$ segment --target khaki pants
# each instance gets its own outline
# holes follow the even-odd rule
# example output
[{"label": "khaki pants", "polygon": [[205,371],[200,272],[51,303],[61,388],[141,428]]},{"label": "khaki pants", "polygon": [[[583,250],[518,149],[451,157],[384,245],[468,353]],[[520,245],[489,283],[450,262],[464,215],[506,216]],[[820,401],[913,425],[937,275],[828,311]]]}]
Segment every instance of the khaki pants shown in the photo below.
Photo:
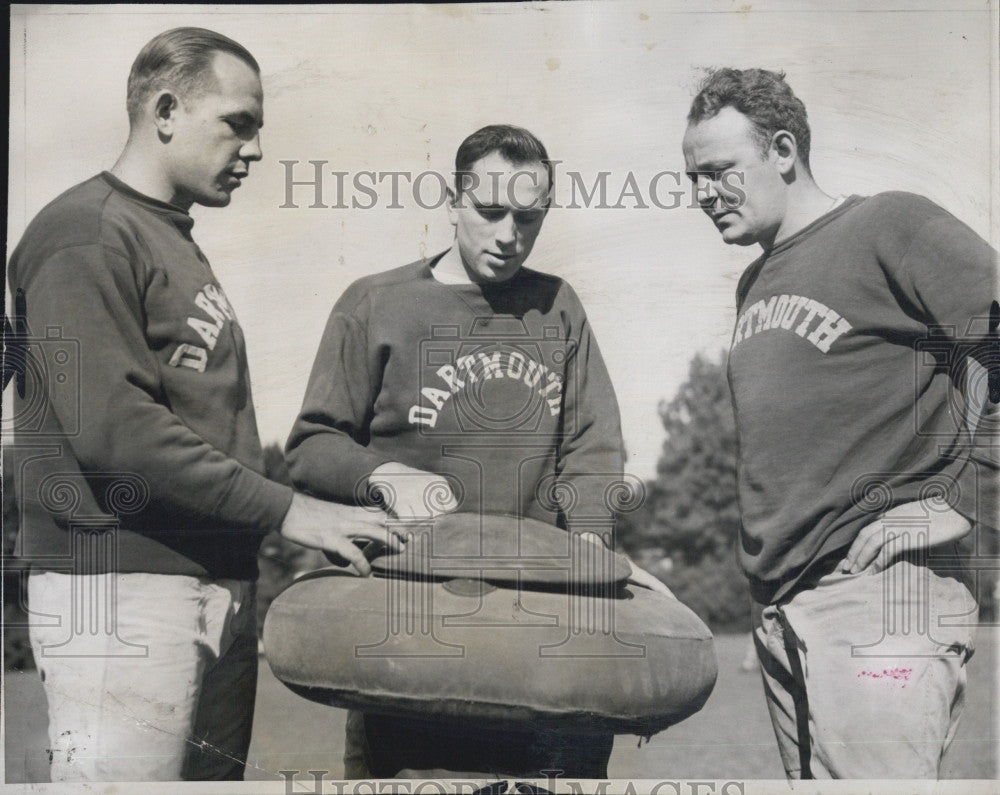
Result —
[{"label": "khaki pants", "polygon": [[254,583],[145,573],[86,575],[34,572],[29,577],[30,638],[48,702],[50,771],[53,782],[242,779],[252,723],[257,673],[256,605]]},{"label": "khaki pants", "polygon": [[863,571],[853,575],[832,572],[779,605],[754,605],[754,639],[761,665],[765,696],[788,778],[937,778],[942,756],[953,739],[964,705],[967,661],[972,654],[978,609],[961,571],[912,560],[900,560],[881,572]]}]

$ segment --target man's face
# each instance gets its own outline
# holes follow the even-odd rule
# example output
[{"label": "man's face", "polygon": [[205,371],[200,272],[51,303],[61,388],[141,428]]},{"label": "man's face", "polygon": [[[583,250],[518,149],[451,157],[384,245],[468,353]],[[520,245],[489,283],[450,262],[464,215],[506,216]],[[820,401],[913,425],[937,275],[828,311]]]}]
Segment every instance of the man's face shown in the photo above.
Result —
[{"label": "man's face", "polygon": [[449,217],[456,230],[456,243],[469,278],[476,283],[504,282],[515,275],[529,255],[542,225],[548,204],[549,176],[546,167],[540,161],[516,167],[498,152],[491,152],[474,163],[463,184],[465,188],[449,206]]},{"label": "man's face", "polygon": [[685,165],[689,177],[696,184],[699,203],[718,229],[726,243],[744,245],[760,243],[766,246],[772,244],[785,215],[787,186],[776,163],[777,156],[773,147],[766,153],[762,153],[759,140],[754,136],[752,125],[747,117],[732,107],[725,107],[714,116],[689,126],[683,141]]},{"label": "man's face", "polygon": [[167,177],[174,191],[173,203],[187,208],[193,203],[209,206],[226,206],[229,202],[231,193],[248,174],[249,162],[262,159],[258,129],[263,125],[262,89],[259,77],[250,66],[240,59],[227,53],[217,53],[213,65],[216,82],[203,96],[180,98],[173,112],[173,133],[168,147]]}]

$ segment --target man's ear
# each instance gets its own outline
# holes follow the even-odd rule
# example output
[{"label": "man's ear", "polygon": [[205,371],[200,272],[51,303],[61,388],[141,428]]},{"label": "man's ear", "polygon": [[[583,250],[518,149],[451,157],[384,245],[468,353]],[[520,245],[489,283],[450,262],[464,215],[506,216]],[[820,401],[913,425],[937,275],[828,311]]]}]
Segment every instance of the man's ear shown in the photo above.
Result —
[{"label": "man's ear", "polygon": [[174,124],[178,101],[175,95],[171,91],[161,90],[155,97],[153,101],[153,113],[154,123],[160,135],[169,138],[173,133]]},{"label": "man's ear", "polygon": [[786,130],[779,130],[772,135],[770,151],[781,174],[788,174],[794,169],[797,158],[797,143],[794,135]]},{"label": "man's ear", "polygon": [[450,224],[456,226],[458,221],[457,210],[457,206],[458,198],[454,189],[447,186],[446,191],[447,198],[446,205]]}]

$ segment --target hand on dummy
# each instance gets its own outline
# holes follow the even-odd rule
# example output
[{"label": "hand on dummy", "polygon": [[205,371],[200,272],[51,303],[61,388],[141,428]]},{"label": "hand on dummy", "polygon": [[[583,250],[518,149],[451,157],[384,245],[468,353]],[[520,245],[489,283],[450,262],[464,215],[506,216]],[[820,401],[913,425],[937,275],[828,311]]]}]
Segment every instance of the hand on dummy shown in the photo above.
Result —
[{"label": "hand on dummy", "polygon": [[336,555],[346,560],[349,566],[362,576],[370,574],[371,568],[364,554],[353,541],[371,541],[396,553],[404,543],[397,534],[386,527],[384,514],[370,510],[321,500],[296,492],[280,529],[281,535],[291,541]]},{"label": "hand on dummy", "polygon": [[[969,520],[951,508],[943,511],[932,505],[921,502],[911,502],[897,506],[861,529],[843,560],[838,565],[837,570],[846,573],[857,573],[870,567],[870,573],[876,573],[886,568],[893,559],[906,552],[921,547],[928,548],[958,540],[967,534],[971,528]],[[900,520],[919,518],[919,523],[904,522]]]},{"label": "hand on dummy", "polygon": [[[670,589],[661,581],[653,575],[640,567],[627,556],[624,556],[630,565],[632,572],[627,581],[674,599],[677,599]],[[581,533],[581,538],[601,546],[606,546],[597,534],[590,532]]]},{"label": "hand on dummy", "polygon": [[394,462],[389,462],[376,468],[369,478],[369,490],[382,500],[382,506],[385,511],[401,521],[430,519],[457,510],[458,502],[449,483],[445,477]]},{"label": "hand on dummy", "polygon": [[641,568],[633,561],[629,558],[629,563],[632,569],[632,573],[628,579],[627,582],[641,586],[676,600],[676,597],[670,589],[660,580],[652,574]]}]

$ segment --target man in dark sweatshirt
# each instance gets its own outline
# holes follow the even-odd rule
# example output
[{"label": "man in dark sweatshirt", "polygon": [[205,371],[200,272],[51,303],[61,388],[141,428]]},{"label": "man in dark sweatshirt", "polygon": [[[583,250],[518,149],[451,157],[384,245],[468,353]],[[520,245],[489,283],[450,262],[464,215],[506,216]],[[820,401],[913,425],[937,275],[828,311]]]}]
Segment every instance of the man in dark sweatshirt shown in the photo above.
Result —
[{"label": "man in dark sweatshirt", "polygon": [[[604,500],[607,487],[621,479],[624,456],[617,400],[586,315],[572,288],[560,278],[523,267],[545,219],[552,185],[552,165],[541,142],[526,129],[496,124],[477,131],[462,143],[455,158],[456,186],[449,196],[448,213],[455,230],[455,245],[435,257],[360,279],[336,302],[321,341],[301,411],[288,441],[287,453],[293,480],[303,490],[323,498],[352,500],[367,486],[383,487],[391,496],[388,508],[400,518],[427,517],[452,510],[529,517],[574,528],[573,516],[613,518]],[[557,733],[498,731],[482,722],[414,721],[351,712],[348,721],[346,776],[545,775],[540,771],[557,769],[571,777],[605,777],[612,736],[582,737]],[[560,490],[574,494],[573,511],[562,517],[551,497]]]},{"label": "man in dark sweatshirt", "polygon": [[[966,394],[965,339],[986,336],[991,303],[997,294],[996,253],[964,224],[923,197],[901,192],[834,199],[815,185],[809,166],[810,134],[804,107],[779,74],[758,69],[712,71],[692,103],[683,148],[687,172],[697,186],[702,207],[728,244],[760,245],[764,253],[746,269],[737,288],[737,319],[729,357],[729,375],[739,435],[738,481],[742,520],[737,553],[752,586],[755,638],[768,704],[786,773],[790,778],[935,778],[960,716],[978,609],[958,546],[976,522],[996,527],[995,475],[973,446],[973,427],[984,420],[985,392]],[[969,345],[985,359],[989,347]]]},{"label": "man in dark sweatshirt", "polygon": [[261,153],[262,92],[258,65],[251,54],[234,41],[208,30],[181,27],[154,37],[138,55],[128,79],[129,139],[115,167],[67,191],[43,209],[29,226],[10,260],[9,286],[23,304],[30,340],[21,393],[15,401],[15,484],[21,516],[17,552],[32,563],[28,590],[32,647],[48,700],[52,781],[241,779],[250,737],[257,670],[254,584],[257,548],[264,534],[277,529],[288,539],[344,555],[361,574],[370,570],[352,537],[388,539],[371,513],[310,498],[265,478],[241,328],[207,261],[192,238],[191,204],[224,207]]}]

